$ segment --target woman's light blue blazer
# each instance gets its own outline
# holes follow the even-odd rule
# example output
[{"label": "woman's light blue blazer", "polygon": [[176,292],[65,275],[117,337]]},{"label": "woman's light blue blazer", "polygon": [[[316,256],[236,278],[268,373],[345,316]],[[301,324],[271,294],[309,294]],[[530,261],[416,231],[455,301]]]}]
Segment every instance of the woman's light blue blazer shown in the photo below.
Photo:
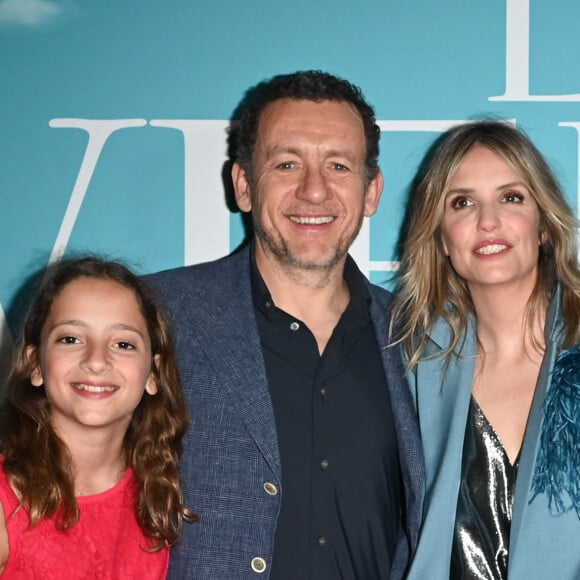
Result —
[{"label": "woman's light blue blazer", "polygon": [[[422,523],[417,550],[407,580],[449,580],[450,559],[457,501],[461,474],[462,454],[477,348],[474,324],[472,319],[462,344],[461,355],[453,357],[445,373],[445,361],[441,358],[422,361],[408,377],[418,413],[426,466],[426,476]],[[544,403],[552,382],[551,374],[559,344],[558,339],[562,325],[558,290],[549,307],[545,331],[546,350],[521,452],[513,509],[509,551],[508,580],[567,580],[580,579],[580,519],[574,509],[560,515],[552,515],[545,492],[534,497],[531,485],[537,458],[544,415]],[[427,357],[445,350],[450,341],[450,329],[445,321],[441,320],[430,331]]]}]

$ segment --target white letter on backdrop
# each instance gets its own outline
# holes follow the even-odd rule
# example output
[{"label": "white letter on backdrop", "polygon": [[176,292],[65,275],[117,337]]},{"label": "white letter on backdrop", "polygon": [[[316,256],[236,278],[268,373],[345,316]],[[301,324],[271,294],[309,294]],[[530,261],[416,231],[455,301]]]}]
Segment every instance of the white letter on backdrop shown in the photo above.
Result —
[{"label": "white letter on backdrop", "polygon": [[89,135],[89,139],[77,178],[48,263],[59,260],[65,251],[80,209],[100,155],[105,143],[111,134],[120,129],[146,126],[146,120],[140,119],[98,120],[67,118],[59,118],[50,120],[49,125],[54,128],[72,128],[85,130]]},{"label": "white letter on backdrop", "polygon": [[13,340],[4,311],[0,302],[0,380],[3,385],[7,377],[11,364],[13,344]]},{"label": "white letter on backdrop", "polygon": [[[395,261],[370,261],[370,226],[369,219],[365,218],[360,231],[351,248],[350,252],[362,272],[368,277],[370,271],[397,271],[399,263]],[[429,132],[442,133],[454,126],[466,122],[459,120],[377,120],[377,124],[380,128],[381,132]]]},{"label": "white letter on backdrop", "polygon": [[547,102],[564,101],[580,101],[580,94],[556,95],[529,95],[529,65],[530,49],[529,45],[530,31],[530,0],[506,0],[506,89],[504,95],[488,97],[490,101],[543,101]]},{"label": "white letter on backdrop", "polygon": [[229,253],[229,223],[230,213],[225,202],[224,188],[221,177],[223,165],[226,160],[226,130],[229,123],[224,120],[150,120],[150,126],[175,129],[181,131],[184,137],[184,187],[185,191],[184,210],[185,229],[184,252],[185,265],[213,260]]},{"label": "white letter on backdrop", "polygon": [[577,154],[578,152],[577,167],[577,215],[580,215],[580,122],[561,122],[557,125],[564,127],[571,127],[575,129],[577,133],[578,141]]},{"label": "white letter on backdrop", "polygon": [[[110,135],[117,130],[132,127],[138,127],[146,125],[146,121],[142,119],[104,120],[96,120],[65,118],[58,118],[50,120],[49,125],[54,128],[69,128],[82,129],[88,132],[89,139],[73,191],[63,219],[49,260],[49,264],[61,258],[66,248],[93,173],[104,145]],[[5,382],[10,364],[13,341],[5,314],[0,303],[0,381]]]}]

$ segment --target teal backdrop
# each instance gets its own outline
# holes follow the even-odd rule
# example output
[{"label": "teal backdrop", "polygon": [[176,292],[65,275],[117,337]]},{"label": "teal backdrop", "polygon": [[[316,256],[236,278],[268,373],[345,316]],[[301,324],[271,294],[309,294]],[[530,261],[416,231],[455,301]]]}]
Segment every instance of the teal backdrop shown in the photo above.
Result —
[{"label": "teal backdrop", "polygon": [[1,374],[5,372],[22,309],[24,291],[30,278],[65,253],[91,251],[123,259],[142,273],[208,260],[232,251],[244,238],[240,215],[227,210],[221,176],[226,153],[225,126],[246,89],[273,74],[311,68],[327,70],[358,84],[373,104],[382,129],[381,160],[386,185],[379,213],[366,223],[352,253],[370,279],[386,285],[396,266],[396,248],[407,191],[426,150],[439,133],[455,123],[485,115],[503,116],[524,128],[544,153],[558,175],[573,207],[577,212],[580,118],[580,3],[575,0],[295,0],[283,3],[277,0],[99,0],[0,0],[0,348]]}]

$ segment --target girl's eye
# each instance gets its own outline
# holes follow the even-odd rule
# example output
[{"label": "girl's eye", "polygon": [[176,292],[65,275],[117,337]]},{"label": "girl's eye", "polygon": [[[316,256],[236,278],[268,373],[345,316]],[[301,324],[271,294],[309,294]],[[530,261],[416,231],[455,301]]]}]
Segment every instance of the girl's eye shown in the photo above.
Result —
[{"label": "girl's eye", "polygon": [[63,336],[65,337],[61,337],[56,341],[63,344],[77,344],[79,343],[79,339],[73,336]]},{"label": "girl's eye", "polygon": [[131,343],[126,341],[120,341],[116,343],[117,348],[121,349],[122,350],[134,350],[135,346]]}]

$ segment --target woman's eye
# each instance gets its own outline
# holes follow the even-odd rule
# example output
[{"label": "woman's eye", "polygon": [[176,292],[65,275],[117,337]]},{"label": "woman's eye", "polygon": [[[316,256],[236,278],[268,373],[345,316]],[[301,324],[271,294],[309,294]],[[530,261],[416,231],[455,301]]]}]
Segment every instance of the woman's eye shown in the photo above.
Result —
[{"label": "woman's eye", "polygon": [[451,207],[454,209],[460,209],[473,205],[472,201],[465,197],[457,197],[451,200]]},{"label": "woman's eye", "polygon": [[524,200],[524,195],[518,192],[507,192],[504,197],[504,201],[508,203],[522,203]]}]

